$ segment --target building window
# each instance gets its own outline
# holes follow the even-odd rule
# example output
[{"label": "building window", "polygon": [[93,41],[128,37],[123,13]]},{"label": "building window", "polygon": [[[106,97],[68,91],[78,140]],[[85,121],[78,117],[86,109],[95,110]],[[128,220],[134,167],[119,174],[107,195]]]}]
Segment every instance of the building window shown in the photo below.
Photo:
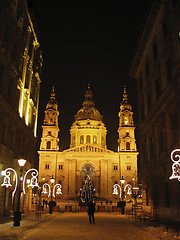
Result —
[{"label": "building window", "polygon": [[153,47],[153,51],[154,59],[158,58],[158,54],[157,43],[155,43]]},{"label": "building window", "polygon": [[160,128],[159,135],[159,141],[160,151],[166,150],[165,149],[165,137],[163,129]]},{"label": "building window", "polygon": [[4,123],[3,122],[2,133],[2,144],[6,146],[7,144],[7,130],[8,128],[6,124]]},{"label": "building window", "polygon": [[7,94],[10,101],[11,103],[13,92],[13,82],[12,78],[10,78],[8,83],[8,87]]},{"label": "building window", "polygon": [[130,150],[130,143],[128,142],[126,142],[126,150]]},{"label": "building window", "polygon": [[48,140],[46,148],[49,149],[51,149],[51,142],[49,141]]},{"label": "building window", "polygon": [[105,147],[105,139],[103,135],[101,138],[101,143],[102,147]]},{"label": "building window", "polygon": [[149,137],[149,151],[150,155],[149,153],[150,157],[150,162],[154,156],[154,149],[153,138],[151,137]]},{"label": "building window", "polygon": [[97,136],[93,136],[93,144],[97,144]]},{"label": "building window", "polygon": [[49,169],[49,164],[45,164],[45,169]]},{"label": "building window", "polygon": [[169,182],[165,183],[165,195],[166,207],[169,207],[170,205],[169,192],[169,187],[168,183]]},{"label": "building window", "polygon": [[76,145],[75,144],[75,137],[76,136],[72,135],[72,146]]},{"label": "building window", "polygon": [[157,78],[155,83],[156,89],[156,98],[158,99],[160,97],[161,89],[161,85],[159,77],[158,80]]},{"label": "building window", "polygon": [[170,58],[166,63],[166,68],[167,78],[167,82],[170,82],[171,80],[171,63]]},{"label": "building window", "polygon": [[166,39],[167,35],[167,23],[165,21],[162,26],[164,39]]},{"label": "building window", "polygon": [[63,165],[61,163],[59,166],[59,170],[63,170]]},{"label": "building window", "polygon": [[127,170],[131,170],[131,165],[127,165]]},{"label": "building window", "polygon": [[114,165],[113,167],[114,171],[117,171],[118,169],[118,165]]},{"label": "building window", "polygon": [[146,205],[149,206],[149,193],[148,188],[145,189],[146,195]]},{"label": "building window", "polygon": [[141,118],[142,122],[144,119],[144,105],[140,107],[142,108],[140,109],[141,111],[140,110]]},{"label": "building window", "polygon": [[149,63],[147,61],[146,66],[146,79],[149,75]]},{"label": "building window", "polygon": [[175,144],[178,142],[178,131],[179,133],[178,128],[178,117],[176,112],[171,118],[171,122],[172,136],[172,143]]},{"label": "building window", "polygon": [[87,135],[86,138],[86,143],[90,143],[90,135]]},{"label": "building window", "polygon": [[142,164],[144,169],[145,168],[148,166],[147,155],[147,149],[145,145],[146,145],[146,139],[144,139],[144,145],[143,143],[141,148],[142,150],[142,154],[141,159],[143,159]]},{"label": "building window", "polygon": [[80,144],[84,144],[84,136],[82,134],[80,137]]},{"label": "building window", "polygon": [[148,113],[150,111],[151,107],[151,95],[149,93],[147,96],[147,103]]}]

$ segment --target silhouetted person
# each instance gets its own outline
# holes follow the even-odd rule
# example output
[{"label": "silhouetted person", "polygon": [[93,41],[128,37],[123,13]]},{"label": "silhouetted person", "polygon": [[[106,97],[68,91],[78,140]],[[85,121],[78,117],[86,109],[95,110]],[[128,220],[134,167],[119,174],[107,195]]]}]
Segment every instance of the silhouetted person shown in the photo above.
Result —
[{"label": "silhouetted person", "polygon": [[93,224],[95,224],[94,214],[95,210],[95,202],[94,204],[91,200],[87,205],[88,207],[88,212],[90,225],[91,224],[93,220]]}]

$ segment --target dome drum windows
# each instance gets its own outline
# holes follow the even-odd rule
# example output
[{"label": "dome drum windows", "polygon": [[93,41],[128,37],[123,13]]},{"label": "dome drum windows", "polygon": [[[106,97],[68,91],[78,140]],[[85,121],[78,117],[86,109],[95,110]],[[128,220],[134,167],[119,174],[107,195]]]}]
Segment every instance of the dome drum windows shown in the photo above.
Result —
[{"label": "dome drum windows", "polygon": [[[84,137],[84,135],[81,135],[80,138],[80,144],[85,144],[83,143],[90,144],[91,144],[91,137],[92,136],[88,135]],[[97,137],[95,134],[92,139],[93,143],[93,144],[97,144]],[[86,139],[86,143],[85,141]]]},{"label": "dome drum windows", "polygon": [[101,145],[104,149],[105,145],[105,137],[103,135],[101,138]]},{"label": "dome drum windows", "polygon": [[82,134],[80,137],[80,144],[84,144],[84,136]]},{"label": "dome drum windows", "polygon": [[86,143],[90,143],[90,139],[91,141],[90,136],[91,135],[87,135],[86,138]]},{"label": "dome drum windows", "polygon": [[97,144],[97,136],[94,135],[93,138],[93,144]]}]

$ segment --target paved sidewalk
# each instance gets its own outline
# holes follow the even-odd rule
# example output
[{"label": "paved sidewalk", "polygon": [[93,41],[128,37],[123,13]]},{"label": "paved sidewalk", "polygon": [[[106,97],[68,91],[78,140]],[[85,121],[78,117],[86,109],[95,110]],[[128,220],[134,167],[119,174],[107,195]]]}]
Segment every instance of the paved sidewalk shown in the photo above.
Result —
[{"label": "paved sidewalk", "polygon": [[[178,236],[177,238],[177,233],[173,230],[175,229],[169,229],[167,233],[167,230],[165,226],[161,224],[159,227],[155,227],[148,224],[149,223],[143,223],[145,222],[138,220],[140,219],[128,218],[131,223],[144,230],[145,231],[149,232],[153,235],[158,237],[160,239],[167,240],[171,240],[180,239],[180,236]],[[179,234],[180,235],[180,231]]]},{"label": "paved sidewalk", "polygon": [[180,239],[180,237],[175,237],[175,233],[173,232],[166,233],[164,227],[154,227],[148,226],[142,222],[138,220],[126,217],[128,216],[115,213],[95,213],[96,225],[89,225],[87,213],[53,213],[51,216],[47,213],[41,215],[41,218],[35,218],[35,215],[22,215],[21,227],[13,227],[13,220],[5,223],[0,222],[0,240],[10,240],[12,239],[17,240],[26,239],[32,240],[41,239],[45,240],[64,239],[68,240],[79,239],[85,240],[86,239],[99,239],[97,240],[103,239],[104,240],[113,239],[124,240],[122,239],[131,240],[156,240],[160,239],[165,240],[169,240]]},{"label": "paved sidewalk", "polygon": [[40,218],[36,217],[35,218],[35,214],[22,214],[21,219],[20,227],[14,227],[13,224],[13,217],[9,217],[2,219],[0,219],[0,240],[19,239],[19,236],[23,233],[30,229],[32,229],[40,224],[41,224],[46,221],[51,217],[51,215],[47,213],[43,214],[42,213]]}]

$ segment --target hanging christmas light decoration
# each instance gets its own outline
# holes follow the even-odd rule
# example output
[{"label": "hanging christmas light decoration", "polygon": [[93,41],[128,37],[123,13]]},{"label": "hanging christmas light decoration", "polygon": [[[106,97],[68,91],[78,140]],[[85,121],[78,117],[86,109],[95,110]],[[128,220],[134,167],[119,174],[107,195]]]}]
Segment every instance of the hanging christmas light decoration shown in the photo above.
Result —
[{"label": "hanging christmas light decoration", "polygon": [[17,174],[15,170],[11,168],[7,168],[4,172],[4,176],[3,183],[2,182],[1,186],[5,186],[7,188],[12,186],[12,185],[10,181],[10,176],[11,172],[9,171],[13,171],[15,175],[15,185],[13,193],[12,191],[13,197],[15,193],[17,188],[17,182],[18,182],[17,178]]},{"label": "hanging christmas light decoration", "polygon": [[170,178],[169,176],[170,181],[171,179],[175,179],[177,178],[179,182],[180,180],[180,149],[176,149],[172,151],[171,154],[171,159],[174,163],[172,165],[172,174]]},{"label": "hanging christmas light decoration", "polygon": [[61,184],[56,184],[53,189],[53,196],[55,199],[55,188],[56,190],[56,194],[58,195],[62,194],[61,189],[62,188]]},{"label": "hanging christmas light decoration", "polygon": [[127,194],[130,195],[132,194],[132,186],[129,184],[127,184],[124,189],[125,192],[127,187]]},{"label": "hanging christmas light decoration", "polygon": [[[122,191],[120,185],[116,184],[114,184],[113,187],[113,193],[111,194],[118,195],[119,194],[119,197],[120,199],[122,195]],[[118,187],[119,189],[119,193],[118,192]]]},{"label": "hanging christmas light decoration", "polygon": [[30,180],[30,182],[29,187],[34,188],[34,187],[38,187],[39,188],[37,177],[38,177],[38,171],[35,169],[30,169],[25,173],[23,181],[23,191],[25,195],[26,191],[25,185],[26,181],[26,177],[28,174],[28,173],[32,171],[31,175],[32,177]]},{"label": "hanging christmas light decoration", "polygon": [[43,186],[42,194],[47,194],[48,193],[47,190],[48,187],[49,191],[48,197],[50,197],[51,191],[50,185],[48,183],[44,183]]}]

